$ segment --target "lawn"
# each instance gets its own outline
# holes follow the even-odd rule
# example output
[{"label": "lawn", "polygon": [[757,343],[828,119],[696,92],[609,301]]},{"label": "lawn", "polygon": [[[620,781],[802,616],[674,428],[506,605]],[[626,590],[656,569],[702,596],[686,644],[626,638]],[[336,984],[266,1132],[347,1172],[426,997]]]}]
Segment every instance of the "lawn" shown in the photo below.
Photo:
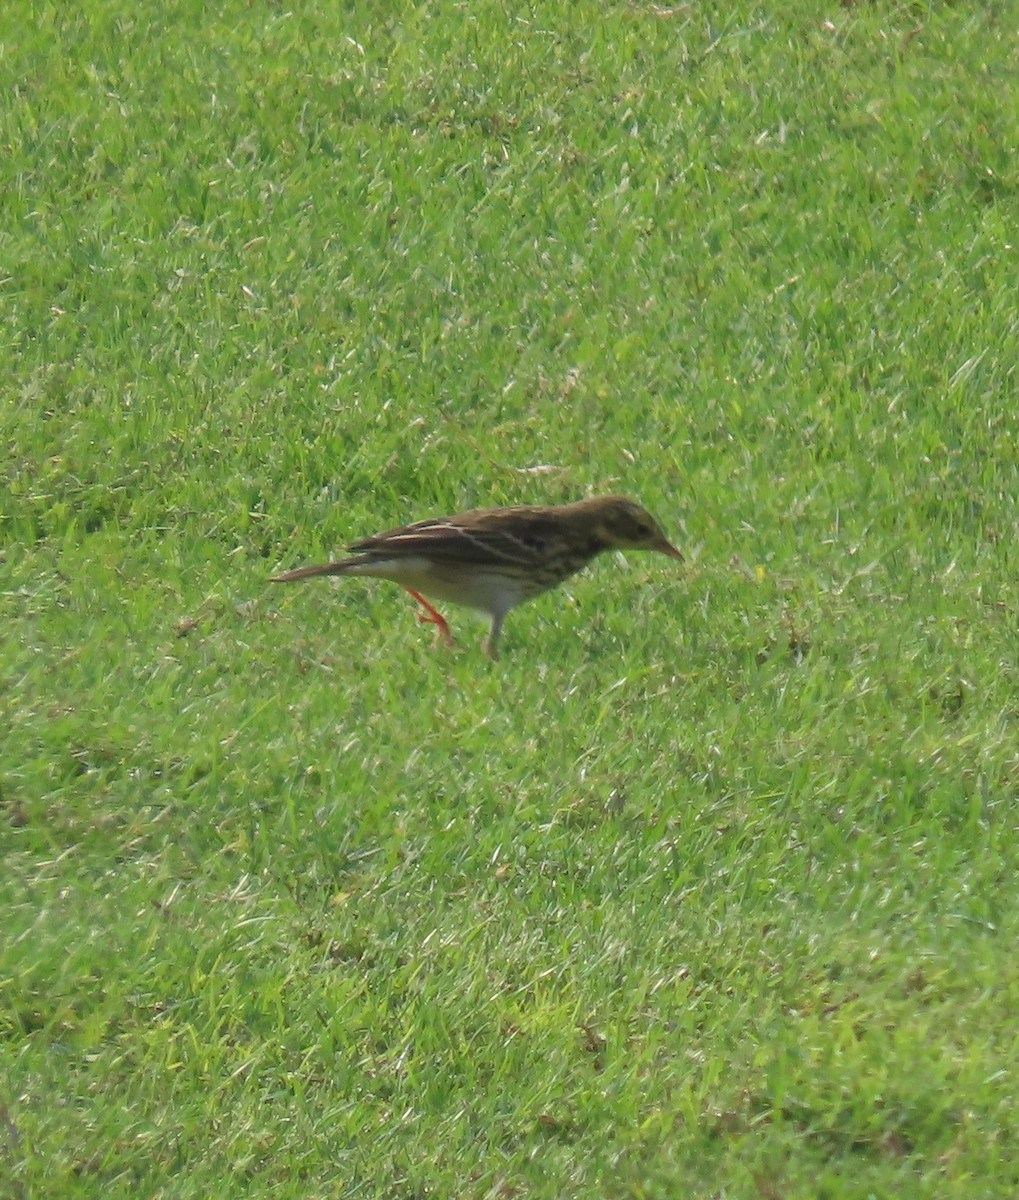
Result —
[{"label": "lawn", "polygon": [[[0,30],[0,1198],[529,1199],[1009,1197],[1019,1194],[1019,844],[1015,803],[1019,784],[1019,13],[1014,3],[781,5],[551,2],[307,4],[8,0]],[[614,555],[510,616],[497,663],[480,653],[484,623],[449,609],[458,647],[438,650],[397,586],[358,578],[273,587],[268,576],[400,523],[481,505],[561,502],[610,491],[637,497],[686,556]]]}]

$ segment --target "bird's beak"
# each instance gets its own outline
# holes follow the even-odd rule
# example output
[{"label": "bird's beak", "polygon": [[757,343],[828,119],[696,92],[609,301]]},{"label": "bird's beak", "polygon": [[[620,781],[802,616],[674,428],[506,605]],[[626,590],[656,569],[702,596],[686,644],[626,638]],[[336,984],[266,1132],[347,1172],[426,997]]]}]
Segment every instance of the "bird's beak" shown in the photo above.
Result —
[{"label": "bird's beak", "polygon": [[661,542],[655,544],[654,549],[666,555],[679,561],[684,561],[684,557],[681,552],[667,541],[663,539]]}]

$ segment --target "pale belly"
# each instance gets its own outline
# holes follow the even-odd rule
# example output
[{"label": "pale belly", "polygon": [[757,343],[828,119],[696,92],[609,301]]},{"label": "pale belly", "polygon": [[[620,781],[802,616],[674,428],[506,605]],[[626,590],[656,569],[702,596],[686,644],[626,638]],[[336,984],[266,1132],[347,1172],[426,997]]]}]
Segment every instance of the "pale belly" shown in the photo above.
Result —
[{"label": "pale belly", "polygon": [[537,593],[533,586],[525,587],[524,582],[506,574],[477,567],[455,573],[422,557],[402,557],[348,566],[344,574],[385,578],[426,597],[478,610],[490,614],[505,614],[513,607]]}]

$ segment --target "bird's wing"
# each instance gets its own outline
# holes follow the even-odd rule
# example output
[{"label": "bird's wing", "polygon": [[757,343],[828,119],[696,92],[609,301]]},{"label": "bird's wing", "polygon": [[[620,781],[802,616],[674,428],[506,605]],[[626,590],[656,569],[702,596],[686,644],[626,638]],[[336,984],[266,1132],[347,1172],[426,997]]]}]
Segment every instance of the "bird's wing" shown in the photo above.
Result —
[{"label": "bird's wing", "polygon": [[547,553],[553,540],[552,532],[533,518],[524,524],[507,520],[486,520],[464,521],[452,518],[426,520],[377,535],[351,545],[349,551],[374,557],[391,556],[426,556],[436,561],[496,566],[509,564],[527,566]]}]

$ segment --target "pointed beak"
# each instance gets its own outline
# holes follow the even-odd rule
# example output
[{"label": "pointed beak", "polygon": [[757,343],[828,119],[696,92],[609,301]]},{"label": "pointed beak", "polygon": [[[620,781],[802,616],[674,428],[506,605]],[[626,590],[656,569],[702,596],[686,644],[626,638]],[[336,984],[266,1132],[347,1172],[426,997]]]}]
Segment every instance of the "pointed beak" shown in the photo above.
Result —
[{"label": "pointed beak", "polygon": [[654,549],[666,555],[679,561],[684,561],[684,557],[681,552],[664,539],[660,542],[655,544]]}]

